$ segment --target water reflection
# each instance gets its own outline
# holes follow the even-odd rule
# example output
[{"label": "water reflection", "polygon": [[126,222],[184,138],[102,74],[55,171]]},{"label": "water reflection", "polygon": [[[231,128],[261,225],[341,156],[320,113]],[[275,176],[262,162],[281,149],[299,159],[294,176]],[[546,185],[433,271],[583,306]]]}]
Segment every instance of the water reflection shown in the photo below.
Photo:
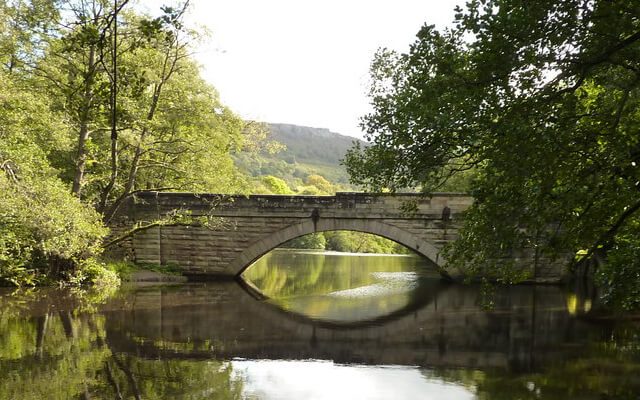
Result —
[{"label": "water reflection", "polygon": [[[477,287],[443,284],[417,275],[417,293],[397,289],[394,283],[379,290],[406,296],[407,302],[383,309],[392,313],[350,324],[307,317],[301,313],[311,307],[301,302],[295,313],[288,312],[268,301],[258,301],[233,281],[123,289],[98,305],[75,292],[43,290],[13,296],[0,292],[0,399],[71,399],[75,398],[154,399],[241,399],[319,399],[440,398],[463,399],[636,399],[640,390],[640,331],[635,323],[591,319],[586,300],[553,286],[522,286],[497,290],[494,310],[484,311]],[[352,274],[353,288],[327,283],[329,298],[358,297],[385,280],[415,280],[410,270],[383,271],[370,266],[368,278]],[[291,299],[321,296],[302,278],[300,286],[287,294]],[[372,295],[374,305],[385,297]]]},{"label": "water reflection", "polygon": [[244,394],[247,398],[289,400],[307,399],[312,400],[354,399],[383,400],[393,399],[454,400],[475,399],[472,387],[468,388],[462,385],[453,385],[421,368],[401,366],[380,366],[340,365],[326,361],[262,361],[238,360],[233,362],[234,372],[245,380]]},{"label": "water reflection", "polygon": [[383,320],[421,306],[437,292],[449,286],[439,281],[439,274],[425,259],[412,255],[386,255],[319,252],[278,249],[267,254],[246,270],[242,278],[256,291],[266,298],[268,302],[291,313],[314,320],[338,325],[353,326],[364,322],[379,323]]},{"label": "water reflection", "polygon": [[86,298],[68,290],[44,290],[11,296],[0,290],[0,399],[88,399],[95,398],[136,399],[197,399],[202,398],[239,399],[243,389],[241,379],[234,378],[231,362],[212,359],[204,363],[170,357],[152,360],[130,353],[117,351],[107,332],[108,318],[106,314],[90,312],[86,307]]}]

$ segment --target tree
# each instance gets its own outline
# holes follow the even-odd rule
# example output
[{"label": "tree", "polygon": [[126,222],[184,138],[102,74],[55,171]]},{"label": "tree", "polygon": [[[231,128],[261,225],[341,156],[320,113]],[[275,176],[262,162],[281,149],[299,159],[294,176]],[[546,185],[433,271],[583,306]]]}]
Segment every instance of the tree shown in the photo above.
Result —
[{"label": "tree", "polygon": [[307,176],[305,180],[305,184],[309,186],[314,186],[323,194],[327,194],[331,193],[335,191],[332,184],[328,181],[323,176],[315,174]]},{"label": "tree", "polygon": [[[470,191],[477,201],[466,214],[459,240],[447,251],[448,262],[473,271],[481,271],[508,281],[523,278],[512,273],[511,264],[501,261],[520,248],[533,248],[541,255],[577,254],[589,260],[610,258],[629,237],[638,237],[640,186],[640,54],[639,2],[590,0],[524,2],[511,0],[469,1],[466,10],[457,9],[455,28],[439,33],[433,26],[424,26],[406,54],[381,49],[371,65],[372,83],[370,94],[374,111],[362,119],[372,146],[352,149],[344,159],[353,182],[377,190],[419,186],[428,194],[464,171],[476,170]],[[640,269],[636,259],[621,264],[616,257],[616,268],[635,268],[635,277]]]},{"label": "tree", "polygon": [[271,193],[281,195],[285,195],[293,193],[284,180],[270,175],[266,175],[261,178],[261,181]]},{"label": "tree", "polygon": [[64,122],[51,113],[47,99],[25,90],[11,81],[4,71],[0,71],[0,283],[10,283],[16,285],[42,283],[46,277],[70,279],[73,274],[82,275],[87,264],[100,250],[101,241],[107,232],[101,223],[99,215],[91,208],[72,195],[48,162],[47,156],[57,146],[63,147],[69,144],[64,137]]},{"label": "tree", "polygon": [[220,102],[217,92],[201,78],[198,65],[191,56],[191,45],[199,35],[187,28],[182,21],[189,0],[177,7],[165,6],[157,18],[140,15],[133,7],[127,8],[128,0],[41,0],[28,2],[0,0],[0,186],[2,190],[0,212],[0,279],[18,284],[27,281],[33,283],[48,272],[55,278],[68,278],[93,259],[106,232],[101,223],[108,223],[122,202],[142,190],[165,190],[243,192],[247,181],[234,166],[230,153],[245,148],[256,149],[269,143],[258,124],[244,122]]},{"label": "tree", "polygon": [[[198,33],[187,28],[182,19],[190,1],[176,7],[165,6],[157,18],[141,15],[126,7],[128,0],[121,0],[115,3],[105,0],[78,1],[66,0],[52,3],[53,10],[47,14],[49,29],[26,26],[23,34],[39,44],[38,51],[31,52],[25,46],[15,54],[31,54],[20,63],[24,70],[23,79],[35,90],[44,91],[53,101],[51,107],[68,121],[66,128],[76,144],[71,150],[57,151],[53,165],[60,169],[62,178],[71,183],[71,191],[83,200],[94,205],[107,223],[121,202],[141,190],[243,191],[246,183],[234,166],[229,152],[242,148],[244,139],[250,141],[259,136],[259,130],[236,116],[220,102],[217,92],[200,77],[199,67],[191,56],[191,44],[200,38]],[[8,25],[20,26],[20,13],[9,7],[16,22]]]},{"label": "tree", "polygon": [[304,235],[286,242],[280,246],[286,248],[307,249],[325,249],[326,241],[325,236],[321,233],[313,233]]},{"label": "tree", "polygon": [[38,38],[39,47],[38,51],[31,51],[23,61],[26,72],[36,78],[31,82],[40,89],[46,88],[58,101],[57,107],[69,119],[70,127],[76,138],[76,145],[72,176],[72,193],[80,198],[86,179],[85,174],[88,166],[93,161],[89,158],[92,145],[92,136],[108,129],[111,111],[106,105],[110,104],[113,109],[112,86],[109,81],[113,79],[107,65],[109,54],[113,55],[115,50],[113,46],[117,13],[129,0],[114,3],[106,0],[79,1],[66,0],[61,2],[47,2],[52,9],[45,21],[51,29],[41,30],[28,29],[25,34]]},{"label": "tree", "polygon": [[[122,0],[116,8],[111,3],[97,0],[76,3],[69,0],[65,3],[74,13],[64,13],[59,22],[62,27],[50,39],[46,51],[34,68],[42,78],[40,82],[58,102],[58,109],[72,121],[77,141],[75,152],[67,156],[73,160],[72,172],[67,164],[60,167],[67,169],[66,178],[72,181],[72,192],[95,206],[107,223],[122,202],[139,190],[237,191],[242,189],[244,181],[234,167],[229,152],[242,146],[245,130],[245,123],[220,102],[217,92],[200,77],[199,67],[191,57],[190,45],[199,35],[186,28],[182,20],[189,1],[178,7],[163,7],[160,17],[150,18],[122,8],[128,3]],[[119,29],[119,41],[115,41],[115,28]],[[116,10],[121,15],[116,24]],[[118,124],[113,128],[114,118]],[[115,90],[118,96],[114,103]]]}]

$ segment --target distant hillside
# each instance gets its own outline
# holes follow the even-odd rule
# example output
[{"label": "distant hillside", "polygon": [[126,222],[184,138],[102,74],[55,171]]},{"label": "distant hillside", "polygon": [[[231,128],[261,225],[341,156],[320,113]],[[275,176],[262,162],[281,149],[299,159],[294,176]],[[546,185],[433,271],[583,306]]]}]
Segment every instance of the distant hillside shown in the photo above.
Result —
[{"label": "distant hillside", "polygon": [[265,153],[257,157],[240,154],[236,155],[236,164],[251,176],[270,175],[283,179],[293,187],[299,180],[303,180],[309,175],[316,174],[321,175],[333,183],[342,185],[346,189],[350,189],[348,175],[344,166],[340,165],[340,160],[344,158],[346,152],[358,139],[338,134],[327,129],[300,126],[288,124],[275,124],[269,124],[271,131],[271,137],[286,146],[285,150],[273,155]]},{"label": "distant hillside", "polygon": [[286,145],[286,150],[277,156],[278,158],[285,159],[294,156],[298,162],[302,161],[312,164],[332,164],[338,166],[340,161],[344,156],[346,152],[352,145],[353,141],[357,139],[332,132],[324,128],[316,128],[300,126],[288,124],[269,124],[271,128],[272,136],[277,141]]}]

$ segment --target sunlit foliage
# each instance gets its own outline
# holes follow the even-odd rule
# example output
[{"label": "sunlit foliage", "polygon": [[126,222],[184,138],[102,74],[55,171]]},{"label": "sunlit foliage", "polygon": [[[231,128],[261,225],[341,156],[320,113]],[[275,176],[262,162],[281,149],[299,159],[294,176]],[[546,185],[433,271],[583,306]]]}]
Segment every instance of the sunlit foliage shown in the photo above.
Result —
[{"label": "sunlit foliage", "polygon": [[360,253],[401,254],[409,254],[410,250],[404,246],[398,243],[380,236],[363,232],[351,231],[326,231],[301,236],[284,243],[280,247],[288,248],[309,249],[321,249],[341,252]]},{"label": "sunlit foliage", "polygon": [[103,0],[79,1],[75,0],[27,2],[0,0],[0,241],[0,282],[17,285],[43,283],[45,278],[87,283],[106,273],[96,261],[108,224],[120,205],[141,190],[176,190],[200,192],[248,192],[247,181],[235,166],[230,154],[245,149],[258,152],[262,146],[273,147],[258,125],[243,121],[221,102],[215,89],[200,76],[200,69],[192,56],[192,48],[201,35],[187,27],[183,20],[189,1],[161,7],[156,17],[141,14],[125,0],[114,2]]}]

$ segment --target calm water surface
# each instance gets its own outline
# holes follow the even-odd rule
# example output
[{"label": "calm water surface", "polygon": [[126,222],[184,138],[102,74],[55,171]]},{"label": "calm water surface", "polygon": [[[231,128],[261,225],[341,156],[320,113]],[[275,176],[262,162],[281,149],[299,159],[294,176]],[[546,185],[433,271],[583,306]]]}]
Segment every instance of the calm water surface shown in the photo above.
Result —
[{"label": "calm water surface", "polygon": [[640,399],[640,330],[636,324],[595,318],[593,301],[556,286],[523,286],[499,289],[493,298],[494,308],[486,312],[484,299],[476,287],[446,284],[420,258],[408,256],[370,256],[278,250],[269,254],[245,272],[246,285],[232,282],[126,287],[112,294],[49,290],[21,292],[0,291],[0,399],[564,399]]}]

